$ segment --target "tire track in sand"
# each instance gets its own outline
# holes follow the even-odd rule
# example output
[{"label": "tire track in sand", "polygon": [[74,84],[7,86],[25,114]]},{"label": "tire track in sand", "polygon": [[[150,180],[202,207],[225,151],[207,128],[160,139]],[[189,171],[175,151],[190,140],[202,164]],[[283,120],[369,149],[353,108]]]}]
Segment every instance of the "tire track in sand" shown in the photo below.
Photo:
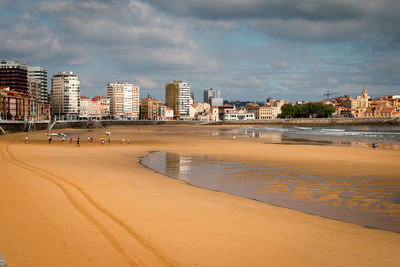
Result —
[{"label": "tire track in sand", "polygon": [[[46,177],[42,174],[34,169],[18,162],[14,162],[5,156],[2,150],[2,157],[8,162],[22,168],[30,171],[34,173],[40,177],[52,183],[58,187],[64,194],[75,209],[91,222],[123,257],[127,259],[128,263],[133,266],[139,266],[141,265],[139,261],[133,257],[125,250],[120,242],[99,222],[88,212],[86,208],[84,208],[78,200],[62,185],[57,181],[53,179]],[[8,154],[13,160],[15,159],[12,155],[8,150],[8,144],[6,150]]]},{"label": "tire track in sand", "polygon": [[[42,219],[47,223],[48,223],[53,230],[56,234],[57,238],[61,244],[61,245],[63,249],[63,253],[67,256],[70,254],[67,247],[67,243],[64,238],[58,226],[47,216],[46,215],[41,208],[35,201],[23,186],[22,186],[15,181],[8,177],[8,182],[12,183],[16,188],[22,192],[22,194],[26,197]],[[4,159],[3,152],[0,148],[0,154]],[[67,262],[70,263],[70,261]]]},{"label": "tire track in sand", "polygon": [[[64,193],[68,198],[73,197],[71,193],[64,187],[58,182],[61,181],[66,183],[77,190],[81,195],[85,199],[96,209],[115,223],[123,229],[129,236],[135,240],[150,253],[167,266],[180,266],[175,261],[162,254],[158,249],[154,247],[151,243],[141,236],[128,225],[120,219],[116,217],[100,205],[89,195],[79,186],[64,178],[58,175],[46,170],[26,164],[15,158],[13,154],[9,150],[8,145],[6,145],[6,150],[11,159],[15,161],[15,163],[21,167],[29,170],[37,174],[41,177],[57,185]],[[101,232],[106,231],[106,235],[112,239],[107,238],[116,247],[118,251],[127,256],[130,256],[126,251],[121,245],[94,217],[75,199],[74,199],[85,212],[85,216],[89,215],[91,222],[93,219],[96,221],[95,225],[102,228]],[[140,263],[138,259],[131,258],[133,265]],[[45,175],[50,176],[50,178],[45,176]],[[68,197],[67,192],[69,195]]]}]

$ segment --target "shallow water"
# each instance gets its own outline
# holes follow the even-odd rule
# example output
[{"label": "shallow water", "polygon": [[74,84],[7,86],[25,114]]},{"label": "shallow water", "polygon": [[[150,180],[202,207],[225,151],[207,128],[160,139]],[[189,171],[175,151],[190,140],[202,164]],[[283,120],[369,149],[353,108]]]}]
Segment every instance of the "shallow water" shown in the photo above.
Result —
[{"label": "shallow water", "polygon": [[263,139],[269,143],[292,144],[336,145],[364,147],[371,147],[371,143],[379,143],[379,148],[400,150],[400,126],[335,126],[313,127],[283,126],[279,126],[273,127],[269,126],[267,127],[242,127],[231,129],[216,129],[201,133],[202,135],[219,136],[246,138],[254,138]]},{"label": "shallow water", "polygon": [[287,169],[274,168],[273,166],[267,167],[260,167],[250,162],[230,161],[225,161],[204,156],[183,155],[165,152],[153,152],[142,158],[141,162],[144,166],[171,177],[183,180],[192,185],[217,191],[229,193],[305,212],[371,227],[400,232],[400,181],[383,177],[365,177],[351,176],[338,178],[334,177],[312,175],[305,170],[300,172]]}]

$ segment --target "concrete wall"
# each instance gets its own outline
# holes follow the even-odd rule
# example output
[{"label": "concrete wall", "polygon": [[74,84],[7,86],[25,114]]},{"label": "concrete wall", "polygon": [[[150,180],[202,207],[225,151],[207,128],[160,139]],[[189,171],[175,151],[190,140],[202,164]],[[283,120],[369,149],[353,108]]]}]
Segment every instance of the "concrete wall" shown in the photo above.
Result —
[{"label": "concrete wall", "polygon": [[44,130],[48,128],[48,123],[46,122],[30,122],[32,123],[26,122],[17,121],[15,122],[4,122],[0,121],[0,135],[4,134],[3,130],[7,133],[19,132],[28,131]]},{"label": "concrete wall", "polygon": [[[130,120],[128,121],[114,120],[112,121],[57,121],[54,125],[52,129],[53,130],[68,128],[100,128],[110,126],[119,126],[117,125],[125,126],[148,125],[193,125],[199,122],[187,121],[157,121],[156,123],[153,121],[140,121]],[[0,136],[5,133],[1,129],[3,129],[6,133],[10,133],[27,131],[44,130],[48,129],[51,123],[47,122],[35,122],[13,121],[0,121]]]}]

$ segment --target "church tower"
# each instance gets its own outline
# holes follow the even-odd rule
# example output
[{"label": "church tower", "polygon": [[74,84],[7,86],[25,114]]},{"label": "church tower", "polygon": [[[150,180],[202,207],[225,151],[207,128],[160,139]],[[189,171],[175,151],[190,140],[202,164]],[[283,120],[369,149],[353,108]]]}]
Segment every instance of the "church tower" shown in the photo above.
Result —
[{"label": "church tower", "polygon": [[369,106],[369,97],[366,91],[365,86],[364,86],[360,97],[358,97],[359,101],[359,107],[364,108],[370,107]]}]

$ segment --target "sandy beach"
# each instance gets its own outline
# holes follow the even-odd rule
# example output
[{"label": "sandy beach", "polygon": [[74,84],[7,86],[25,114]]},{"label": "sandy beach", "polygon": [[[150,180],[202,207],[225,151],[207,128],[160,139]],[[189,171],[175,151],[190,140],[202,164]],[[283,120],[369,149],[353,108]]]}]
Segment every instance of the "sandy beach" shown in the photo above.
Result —
[{"label": "sandy beach", "polygon": [[[143,126],[139,127],[112,127],[105,129],[67,129],[55,131],[72,134],[75,141],[71,144],[65,144],[57,137],[49,146],[45,131],[11,134],[0,137],[0,251],[9,266],[322,266],[397,266],[400,261],[400,233],[367,228],[362,226],[325,218],[232,195],[191,186],[182,181],[164,176],[140,165],[139,160],[151,151],[164,151],[212,156],[219,159],[249,161],[279,168],[289,168],[294,171],[305,170],[314,174],[344,177],[350,174],[365,175],[400,180],[399,167],[400,151],[333,146],[291,145],[267,144],[261,140],[224,137],[202,136],[211,126]],[[99,139],[105,136],[105,131],[111,131],[111,144],[100,145]],[[75,140],[78,134],[81,138],[81,145],[77,148]],[[90,145],[87,141],[87,136],[94,137],[95,143]],[[122,144],[121,138],[132,140],[130,144]],[[30,141],[25,144],[26,135]]]}]

